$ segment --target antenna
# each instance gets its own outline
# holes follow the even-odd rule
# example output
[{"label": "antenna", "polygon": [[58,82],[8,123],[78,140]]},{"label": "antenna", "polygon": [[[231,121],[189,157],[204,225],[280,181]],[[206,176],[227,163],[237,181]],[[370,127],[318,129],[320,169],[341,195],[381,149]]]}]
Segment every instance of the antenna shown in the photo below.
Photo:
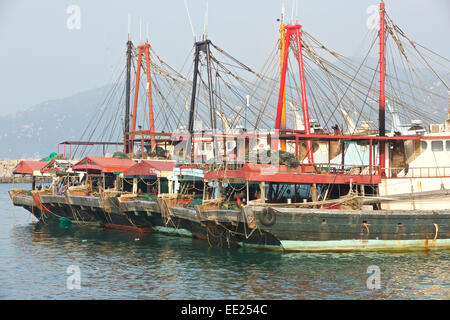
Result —
[{"label": "antenna", "polygon": [[139,22],[139,38],[141,45],[142,43],[142,20],[140,17]]},{"label": "antenna", "polygon": [[131,15],[132,14],[128,13],[128,40],[130,40],[130,36],[131,22]]},{"label": "antenna", "polygon": [[298,24],[298,0],[295,0],[295,2],[296,6],[295,4],[296,10],[296,24]]},{"label": "antenna", "polygon": [[292,0],[292,4],[291,13],[290,23],[288,24],[292,24],[293,21],[294,9],[295,0]]},{"label": "antenna", "polygon": [[150,41],[149,40],[149,26],[147,22],[146,27],[146,42]]},{"label": "antenna", "polygon": [[284,0],[282,4],[281,17],[281,24],[284,24],[285,11],[285,7]]},{"label": "antenna", "polygon": [[208,39],[207,38],[208,28],[208,0],[206,0],[205,18],[204,27],[203,41],[204,40]]},{"label": "antenna", "polygon": [[192,32],[194,39],[194,43],[196,40],[196,36],[192,22],[189,11],[187,3],[187,0],[184,0],[185,7],[187,12],[188,17]]}]

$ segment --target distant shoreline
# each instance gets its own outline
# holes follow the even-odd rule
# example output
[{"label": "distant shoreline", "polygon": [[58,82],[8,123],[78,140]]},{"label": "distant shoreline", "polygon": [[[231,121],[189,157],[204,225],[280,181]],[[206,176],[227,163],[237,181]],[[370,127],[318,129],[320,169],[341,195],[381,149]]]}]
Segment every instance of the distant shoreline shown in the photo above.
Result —
[{"label": "distant shoreline", "polygon": [[4,184],[21,183],[32,183],[32,178],[30,177],[0,177],[0,184]]},{"label": "distant shoreline", "polygon": [[[33,179],[29,176],[22,176],[18,175],[14,176],[12,172],[19,162],[26,159],[0,159],[0,183],[4,184],[19,183],[31,183]],[[37,159],[32,159],[35,160]]]}]

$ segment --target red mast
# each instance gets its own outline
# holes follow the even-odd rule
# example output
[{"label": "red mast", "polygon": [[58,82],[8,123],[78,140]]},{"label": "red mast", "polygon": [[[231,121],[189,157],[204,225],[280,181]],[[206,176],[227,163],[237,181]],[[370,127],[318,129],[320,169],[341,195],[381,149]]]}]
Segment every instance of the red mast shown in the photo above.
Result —
[{"label": "red mast", "polygon": [[[154,123],[153,107],[152,100],[152,93],[151,78],[150,57],[150,52],[149,50],[150,46],[147,42],[145,45],[146,64],[147,68],[147,88],[149,107],[149,124],[150,130],[153,134],[154,130],[155,132]],[[155,138],[152,134],[151,139],[151,150],[154,151],[155,149]]]},{"label": "red mast", "polygon": [[[294,34],[296,45],[299,70],[299,74],[301,86],[302,104],[303,116],[305,131],[307,138],[310,134],[309,113],[306,92],[303,63],[301,41],[301,31],[300,33],[301,25],[296,25],[291,25],[285,26],[286,31],[285,36],[285,42],[283,60],[280,83],[280,88],[277,109],[275,128],[276,130],[280,130],[283,107],[283,101],[285,89],[286,75],[287,65],[289,50],[289,46],[291,38]],[[311,140],[306,140],[307,150],[307,154],[309,163],[313,163],[313,153]]]},{"label": "red mast", "polygon": [[[137,70],[136,75],[135,92],[133,109],[132,118],[132,132],[136,132],[136,119],[137,111],[138,97],[140,81],[140,72],[142,64],[142,56],[144,48],[144,46],[140,45],[142,46],[138,46],[139,51],[138,54]],[[131,135],[131,145],[130,149],[131,153],[133,152],[134,144],[134,135],[135,134]]]},{"label": "red mast", "polygon": [[[379,102],[379,137],[385,136],[385,7],[384,2],[380,2],[380,26],[379,33],[380,55],[380,79]],[[379,169],[380,175],[385,176],[385,141],[380,140],[379,153]]]},{"label": "red mast", "polygon": [[[136,76],[136,81],[134,101],[132,119],[132,132],[136,131],[137,108],[138,102],[138,97],[140,82],[140,72],[142,65],[142,55],[145,54],[146,64],[147,84],[147,88],[149,107],[149,121],[150,131],[152,134],[155,130],[154,125],[154,119],[152,99],[151,80],[150,55],[150,50],[149,52],[150,45],[147,43],[144,45],[137,46],[139,50],[138,55],[137,69]],[[154,150],[156,145],[154,136],[151,136],[151,150]],[[131,147],[130,149],[133,153],[134,139],[134,133],[131,139]]]}]

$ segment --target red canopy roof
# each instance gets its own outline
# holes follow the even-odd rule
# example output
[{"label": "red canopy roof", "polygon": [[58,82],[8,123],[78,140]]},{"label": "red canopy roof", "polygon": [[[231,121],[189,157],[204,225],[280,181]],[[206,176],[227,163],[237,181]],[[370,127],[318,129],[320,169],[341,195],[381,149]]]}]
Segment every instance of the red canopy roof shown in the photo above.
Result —
[{"label": "red canopy roof", "polygon": [[48,162],[38,161],[20,161],[19,163],[14,170],[14,173],[19,174],[33,174],[33,171],[40,170],[46,165],[48,164]]},{"label": "red canopy roof", "polygon": [[134,165],[128,169],[123,172],[125,177],[130,176],[143,176],[156,175],[163,171],[173,171],[173,169],[177,164],[173,161],[168,161],[142,160],[141,162]]},{"label": "red canopy roof", "polygon": [[105,157],[100,157],[88,156],[81,160],[71,167],[73,171],[99,171],[103,173],[123,172],[127,169],[136,164],[136,162],[130,159],[109,158]]}]

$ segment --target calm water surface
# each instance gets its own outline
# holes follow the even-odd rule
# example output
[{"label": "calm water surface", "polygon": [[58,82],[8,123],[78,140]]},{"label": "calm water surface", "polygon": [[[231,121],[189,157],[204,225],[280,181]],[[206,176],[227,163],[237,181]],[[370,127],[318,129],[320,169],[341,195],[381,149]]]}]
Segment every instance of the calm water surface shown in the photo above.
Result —
[{"label": "calm water surface", "polygon": [[[36,228],[36,222],[26,210],[18,207],[13,208],[7,192],[12,185],[0,184],[0,299],[450,299],[450,251],[407,253],[294,253],[284,254],[246,249],[210,248],[204,241],[154,234],[142,236],[138,234],[73,227],[66,229],[55,227]],[[66,286],[67,278],[71,275],[65,272],[70,265],[78,265],[81,271],[81,289],[68,290]],[[381,289],[369,290],[366,283],[369,276],[367,268],[373,265],[379,266],[381,273]]]}]

